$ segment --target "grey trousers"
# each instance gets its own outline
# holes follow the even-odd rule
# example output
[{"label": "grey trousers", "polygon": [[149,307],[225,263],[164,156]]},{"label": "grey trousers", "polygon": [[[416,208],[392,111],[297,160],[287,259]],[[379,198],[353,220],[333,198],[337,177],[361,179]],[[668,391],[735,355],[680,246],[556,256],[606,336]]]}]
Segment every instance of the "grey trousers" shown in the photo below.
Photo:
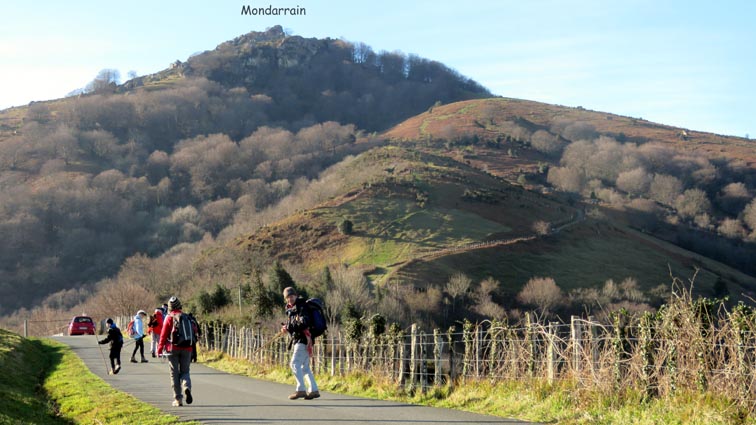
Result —
[{"label": "grey trousers", "polygon": [[313,373],[310,367],[310,356],[307,350],[307,345],[302,343],[296,343],[293,348],[291,361],[290,362],[290,367],[296,379],[296,391],[306,391],[305,378],[309,381],[310,387],[309,391],[312,392],[318,391],[318,387]]},{"label": "grey trousers", "polygon": [[191,389],[190,368],[192,351],[186,350],[175,350],[168,355],[168,358],[170,367],[171,383],[173,390],[175,400],[183,400],[182,387],[182,381],[185,389]]}]

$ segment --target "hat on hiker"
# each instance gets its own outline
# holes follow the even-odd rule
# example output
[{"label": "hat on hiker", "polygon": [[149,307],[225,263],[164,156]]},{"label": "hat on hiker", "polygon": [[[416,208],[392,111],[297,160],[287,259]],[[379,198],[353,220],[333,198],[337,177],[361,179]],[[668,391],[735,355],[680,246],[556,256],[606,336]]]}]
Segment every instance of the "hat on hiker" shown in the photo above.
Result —
[{"label": "hat on hiker", "polygon": [[148,314],[143,310],[139,310],[137,313],[137,315],[142,315],[146,316]]},{"label": "hat on hiker", "polygon": [[286,287],[283,292],[284,299],[291,295],[297,295],[297,294],[296,290],[292,287]]},{"label": "hat on hiker", "polygon": [[169,310],[180,310],[182,306],[180,301],[179,300],[176,296],[173,296],[169,299],[168,304]]}]

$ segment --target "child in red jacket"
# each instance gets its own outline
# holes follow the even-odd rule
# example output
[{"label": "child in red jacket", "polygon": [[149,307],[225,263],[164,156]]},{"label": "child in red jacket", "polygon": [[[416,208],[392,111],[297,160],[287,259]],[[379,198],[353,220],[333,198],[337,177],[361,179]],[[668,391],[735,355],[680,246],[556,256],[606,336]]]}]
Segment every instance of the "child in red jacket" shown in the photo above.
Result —
[{"label": "child in red jacket", "polygon": [[156,357],[157,352],[157,348],[161,334],[164,318],[163,312],[162,308],[158,307],[150,318],[148,325],[149,332],[151,335],[151,354],[153,358]]}]

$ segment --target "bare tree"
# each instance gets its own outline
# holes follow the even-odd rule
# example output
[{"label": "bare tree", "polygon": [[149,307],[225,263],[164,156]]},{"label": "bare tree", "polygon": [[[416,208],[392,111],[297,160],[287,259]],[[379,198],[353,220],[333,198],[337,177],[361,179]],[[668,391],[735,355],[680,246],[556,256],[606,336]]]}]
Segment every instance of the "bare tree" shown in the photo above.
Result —
[{"label": "bare tree", "polygon": [[563,146],[558,137],[544,130],[537,130],[531,137],[531,146],[541,152],[548,154],[556,154],[560,152]]},{"label": "bare tree", "polygon": [[745,207],[751,198],[750,192],[745,184],[741,182],[735,182],[724,186],[716,198],[716,202],[719,208],[732,216],[737,216]]},{"label": "bare tree", "polygon": [[628,171],[620,172],[617,178],[616,183],[617,188],[632,195],[638,196],[647,193],[652,180],[652,178],[644,168],[639,167]]},{"label": "bare tree", "polygon": [[748,227],[756,234],[756,197],[744,208],[743,213],[743,220]]},{"label": "bare tree", "polygon": [[729,238],[737,239],[745,237],[747,233],[740,220],[731,218],[725,218],[721,223],[717,229],[717,232],[722,235]]},{"label": "bare tree", "polygon": [[557,285],[554,279],[549,277],[534,277],[529,280],[517,296],[517,300],[524,304],[536,307],[543,315],[548,315],[553,308],[561,304],[564,297],[562,291]]},{"label": "bare tree", "polygon": [[461,273],[457,273],[452,276],[444,287],[444,291],[452,298],[452,312],[455,312],[457,300],[464,298],[469,291],[472,283],[472,279]]},{"label": "bare tree", "polygon": [[690,189],[679,195],[675,201],[675,207],[677,210],[679,216],[683,218],[691,218],[702,213],[708,212],[711,206],[710,202],[705,192],[699,189]]},{"label": "bare tree", "polygon": [[545,235],[549,233],[550,228],[550,224],[548,222],[541,220],[537,220],[539,221],[534,222],[532,226],[533,230],[539,235]]},{"label": "bare tree", "polygon": [[674,202],[681,193],[682,191],[682,184],[680,180],[674,176],[662,174],[655,174],[652,182],[650,186],[649,194],[652,199],[665,205],[672,206]]},{"label": "bare tree", "polygon": [[156,301],[156,294],[148,290],[140,284],[132,282],[108,279],[103,283],[95,296],[88,302],[89,308],[95,316],[102,318],[118,315],[127,316],[131,316],[141,309],[147,310],[152,308]]},{"label": "bare tree", "polygon": [[473,308],[474,311],[482,316],[489,318],[501,319],[506,316],[506,312],[503,307],[493,301],[492,294],[498,291],[501,285],[499,281],[498,281],[490,277],[480,282],[482,283],[474,290],[472,297],[475,301]]},{"label": "bare tree", "polygon": [[336,317],[346,305],[351,304],[361,312],[366,312],[373,306],[373,298],[370,291],[369,283],[363,274],[358,268],[339,265],[340,266],[330,268],[333,281],[333,287],[327,290],[325,298],[326,310],[328,317]]},{"label": "bare tree", "polygon": [[580,193],[582,189],[582,184],[583,178],[579,171],[575,169],[564,167],[551,167],[548,172],[547,181],[558,189],[569,192]]},{"label": "bare tree", "polygon": [[88,93],[107,93],[113,91],[120,80],[120,74],[118,70],[114,69],[102,69],[97,75],[85,88],[84,91]]},{"label": "bare tree", "polygon": [[568,140],[576,141],[581,140],[592,140],[598,135],[595,129],[591,124],[584,122],[579,121],[568,124],[561,133],[562,137]]},{"label": "bare tree", "polygon": [[219,200],[207,203],[202,208],[200,222],[201,227],[215,234],[228,224],[233,216],[234,210],[234,201],[228,198],[224,198]]}]

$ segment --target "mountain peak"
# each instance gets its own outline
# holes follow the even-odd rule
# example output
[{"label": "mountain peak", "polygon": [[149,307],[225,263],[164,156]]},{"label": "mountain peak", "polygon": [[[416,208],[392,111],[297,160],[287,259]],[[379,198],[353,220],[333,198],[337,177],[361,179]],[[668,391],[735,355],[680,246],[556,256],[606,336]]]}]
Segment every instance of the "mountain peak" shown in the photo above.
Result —
[{"label": "mountain peak", "polygon": [[252,44],[284,40],[287,36],[281,25],[276,25],[269,28],[264,31],[253,31],[235,38],[234,39],[223,43],[218,46],[219,48],[225,46],[237,46],[245,44]]}]

